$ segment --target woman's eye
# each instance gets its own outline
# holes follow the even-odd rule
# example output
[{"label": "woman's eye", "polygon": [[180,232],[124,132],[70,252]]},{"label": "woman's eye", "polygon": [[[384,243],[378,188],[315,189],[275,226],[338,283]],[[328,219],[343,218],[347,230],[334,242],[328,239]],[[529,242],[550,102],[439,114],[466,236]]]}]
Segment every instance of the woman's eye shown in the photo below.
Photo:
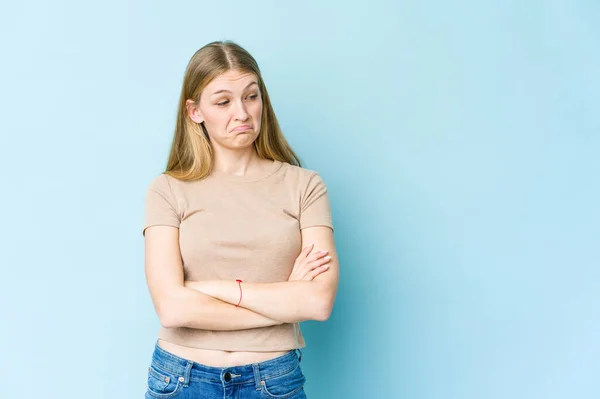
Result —
[{"label": "woman's eye", "polygon": [[[215,104],[217,105],[221,107],[222,107],[226,106],[229,102],[229,100],[225,100]],[[248,95],[248,99],[252,100],[256,100],[258,98],[258,94]]]}]

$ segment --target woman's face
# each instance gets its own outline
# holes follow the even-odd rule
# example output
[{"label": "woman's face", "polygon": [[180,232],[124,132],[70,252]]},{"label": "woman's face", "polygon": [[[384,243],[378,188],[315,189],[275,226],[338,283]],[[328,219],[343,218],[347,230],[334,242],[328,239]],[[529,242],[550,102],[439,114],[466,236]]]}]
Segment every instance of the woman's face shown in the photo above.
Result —
[{"label": "woman's face", "polygon": [[188,110],[192,119],[197,123],[203,122],[213,145],[217,144],[223,147],[231,149],[237,149],[250,146],[258,136],[261,126],[262,100],[256,76],[252,73],[243,72],[236,70],[231,70],[216,77],[205,87],[200,96],[199,106],[195,107],[192,102],[188,99]]}]

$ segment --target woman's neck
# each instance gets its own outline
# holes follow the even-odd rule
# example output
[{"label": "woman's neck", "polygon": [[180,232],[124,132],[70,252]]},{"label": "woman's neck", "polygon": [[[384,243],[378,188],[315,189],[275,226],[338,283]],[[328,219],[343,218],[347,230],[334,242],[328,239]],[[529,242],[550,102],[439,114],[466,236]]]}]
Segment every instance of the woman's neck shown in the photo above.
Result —
[{"label": "woman's neck", "polygon": [[260,158],[253,146],[250,150],[244,152],[238,151],[224,151],[214,152],[214,164],[213,169],[220,172],[238,176],[243,176],[260,172],[267,164],[271,164],[271,162]]}]

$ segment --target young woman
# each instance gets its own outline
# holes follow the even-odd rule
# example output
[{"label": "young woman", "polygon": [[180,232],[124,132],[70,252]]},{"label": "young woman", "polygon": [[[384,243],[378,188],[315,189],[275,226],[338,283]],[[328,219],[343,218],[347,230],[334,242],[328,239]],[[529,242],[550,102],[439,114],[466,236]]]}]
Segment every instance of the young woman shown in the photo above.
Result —
[{"label": "young woman", "polygon": [[327,188],[318,173],[304,168],[282,134],[256,61],[248,52],[232,41],[209,43],[194,54],[186,69],[178,110],[176,127],[166,170],[151,181],[146,193],[144,234],[146,279],[156,312],[161,323],[148,372],[146,398],[306,398],[303,387],[305,380],[300,365],[304,340],[298,323],[307,320],[327,321],[334,303],[339,273]]}]

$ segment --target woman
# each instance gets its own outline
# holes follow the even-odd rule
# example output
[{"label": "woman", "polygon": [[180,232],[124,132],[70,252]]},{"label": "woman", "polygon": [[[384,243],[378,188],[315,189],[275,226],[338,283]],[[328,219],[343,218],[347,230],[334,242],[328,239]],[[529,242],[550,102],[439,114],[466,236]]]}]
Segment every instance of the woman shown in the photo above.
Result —
[{"label": "woman", "polygon": [[282,135],[256,61],[247,51],[230,41],[210,43],[196,52],[187,66],[178,110],[177,124],[166,170],[151,182],[146,193],[144,234],[146,278],[154,306],[161,323],[148,374],[146,398],[306,398],[303,387],[305,380],[300,365],[304,340],[298,324],[303,320],[328,320],[335,298],[339,274],[327,188],[318,173],[302,168],[298,158]]}]

